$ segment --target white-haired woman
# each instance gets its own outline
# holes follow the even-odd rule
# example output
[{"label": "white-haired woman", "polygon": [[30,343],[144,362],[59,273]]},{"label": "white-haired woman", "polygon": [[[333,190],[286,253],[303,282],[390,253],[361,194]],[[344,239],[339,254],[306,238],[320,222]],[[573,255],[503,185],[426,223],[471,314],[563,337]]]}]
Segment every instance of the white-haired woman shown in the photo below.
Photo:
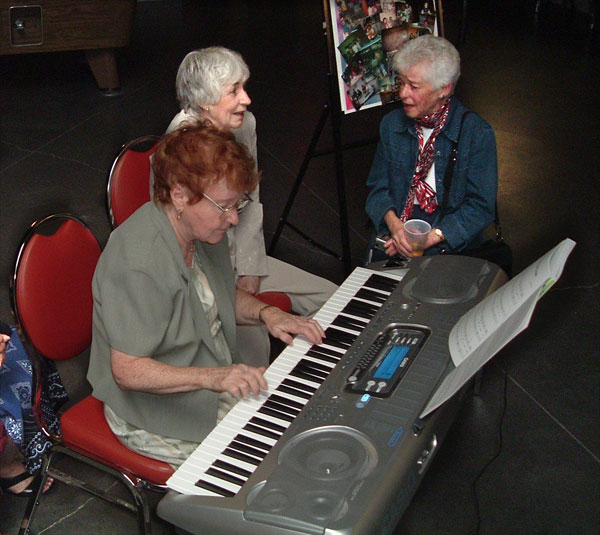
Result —
[{"label": "white-haired woman", "polygon": [[[248,148],[255,161],[257,160],[256,118],[247,109],[251,102],[245,87],[250,74],[248,66],[238,52],[218,46],[193,51],[187,54],[179,66],[176,82],[177,97],[182,109],[174,118],[166,131],[170,132],[186,124],[208,121],[221,130],[231,131],[237,140]],[[311,316],[325,303],[337,287],[329,281],[266,255],[263,231],[263,212],[258,187],[250,194],[253,201],[240,213],[239,224],[228,232],[232,264],[236,275],[237,286],[254,295],[260,291],[282,291],[290,296],[293,311],[304,316]],[[238,330],[238,346],[245,362],[254,365],[267,365],[270,345],[267,331],[261,326],[245,326]]]},{"label": "white-haired woman", "polygon": [[[497,188],[497,160],[495,136],[489,124],[476,114],[467,110],[453,95],[460,72],[460,57],[455,47],[443,37],[425,35],[409,41],[400,48],[393,58],[393,64],[400,80],[402,108],[393,111],[385,116],[380,126],[380,140],[367,182],[369,192],[366,204],[366,210],[375,226],[377,234],[389,235],[384,251],[388,256],[401,255],[409,258],[414,251],[404,235],[403,221],[416,218],[428,221],[432,227],[425,246],[425,255],[438,254],[442,251],[457,252],[477,247],[482,241],[482,232],[494,219]],[[447,198],[444,191],[444,178],[454,144],[459,140],[458,151]],[[372,260],[380,259],[374,255]]]}]

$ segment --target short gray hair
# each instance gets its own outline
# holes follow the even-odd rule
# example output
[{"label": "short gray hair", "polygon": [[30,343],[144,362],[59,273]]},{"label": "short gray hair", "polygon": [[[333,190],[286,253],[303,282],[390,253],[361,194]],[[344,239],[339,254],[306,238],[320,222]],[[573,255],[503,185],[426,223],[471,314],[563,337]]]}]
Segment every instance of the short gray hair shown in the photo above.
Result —
[{"label": "short gray hair", "polygon": [[393,57],[393,66],[398,74],[404,73],[413,66],[420,63],[426,63],[430,66],[426,79],[435,89],[439,89],[451,83],[453,92],[460,75],[460,56],[457,50],[449,41],[442,37],[427,34],[410,40],[403,44]]},{"label": "short gray hair", "polygon": [[221,98],[224,88],[237,82],[245,83],[250,74],[247,64],[239,53],[221,46],[216,46],[192,51],[186,55],[179,66],[176,81],[176,87],[177,97],[181,108],[187,112],[198,113],[203,106],[216,104]]}]

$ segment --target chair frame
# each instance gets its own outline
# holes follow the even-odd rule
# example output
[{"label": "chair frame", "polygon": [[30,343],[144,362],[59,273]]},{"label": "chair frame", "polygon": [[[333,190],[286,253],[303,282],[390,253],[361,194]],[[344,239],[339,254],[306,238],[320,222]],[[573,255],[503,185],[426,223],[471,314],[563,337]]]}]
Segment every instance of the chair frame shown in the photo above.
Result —
[{"label": "chair frame", "polygon": [[[136,513],[139,534],[151,535],[151,518],[148,500],[144,493],[144,489],[162,492],[166,492],[168,486],[151,483],[124,470],[118,470],[69,448],[60,437],[51,432],[47,427],[40,413],[39,427],[53,442],[51,449],[45,454],[41,469],[35,477],[34,484],[36,491],[30,498],[26,508],[19,532],[20,535],[30,535],[33,518],[41,497],[46,480],[50,477],[65,484],[85,491],[130,511]],[[38,220],[32,224],[22,240],[17,254],[10,286],[10,297],[12,310],[19,329],[29,350],[34,372],[32,395],[32,406],[35,407],[40,378],[38,371],[39,367],[39,355],[27,333],[20,314],[17,293],[17,279],[23,255],[31,238],[42,225],[54,220],[74,220],[91,232],[89,226],[75,215],[65,213],[51,215]],[[105,473],[122,482],[132,495],[134,503],[109,495],[106,491],[52,467],[52,463],[56,455],[65,455]]]},{"label": "chair frame", "polygon": [[[106,188],[107,210],[108,215],[111,226],[113,229],[118,226],[115,220],[113,207],[111,197],[111,192],[114,182],[114,176],[118,165],[126,152],[139,144],[153,142],[152,148],[148,151],[153,150],[161,136],[150,134],[133,139],[124,144],[115,158],[111,167],[109,174]],[[148,191],[150,187],[150,183],[148,180]]]}]

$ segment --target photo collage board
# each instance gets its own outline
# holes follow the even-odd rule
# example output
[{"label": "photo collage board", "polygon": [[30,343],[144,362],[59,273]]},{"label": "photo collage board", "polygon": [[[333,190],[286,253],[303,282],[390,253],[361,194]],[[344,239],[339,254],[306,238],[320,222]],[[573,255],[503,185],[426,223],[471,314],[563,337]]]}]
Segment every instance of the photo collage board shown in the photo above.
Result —
[{"label": "photo collage board", "polygon": [[392,67],[392,58],[400,46],[408,40],[427,33],[438,35],[438,17],[437,2],[424,0],[406,0],[402,1],[380,0],[328,0],[329,4],[335,53],[341,108],[345,114],[399,100],[399,87]]}]

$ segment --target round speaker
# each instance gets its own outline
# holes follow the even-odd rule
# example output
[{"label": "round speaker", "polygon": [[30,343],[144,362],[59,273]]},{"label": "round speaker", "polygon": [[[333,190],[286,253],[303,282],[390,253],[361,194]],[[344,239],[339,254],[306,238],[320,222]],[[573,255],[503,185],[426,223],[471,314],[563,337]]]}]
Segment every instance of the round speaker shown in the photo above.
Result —
[{"label": "round speaker", "polygon": [[351,428],[342,426],[327,426],[309,430],[296,436],[286,444],[280,453],[278,460],[281,465],[285,465],[305,478],[323,481],[332,481],[346,479],[356,480],[365,477],[376,466],[378,458],[376,450],[371,441],[363,434]]}]

